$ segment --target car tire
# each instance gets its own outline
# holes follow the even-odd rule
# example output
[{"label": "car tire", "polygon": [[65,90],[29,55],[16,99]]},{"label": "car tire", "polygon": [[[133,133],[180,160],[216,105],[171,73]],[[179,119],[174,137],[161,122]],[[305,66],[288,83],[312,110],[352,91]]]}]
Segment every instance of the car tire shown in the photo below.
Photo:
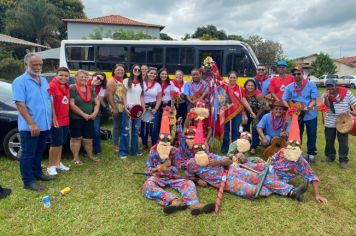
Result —
[{"label": "car tire", "polygon": [[4,151],[7,157],[12,158],[10,159],[18,160],[20,159],[21,151],[21,141],[19,132],[17,128],[13,128],[6,134],[3,141],[3,145]]},{"label": "car tire", "polygon": [[355,89],[356,87],[356,85],[355,84],[351,84],[350,87],[351,89]]}]

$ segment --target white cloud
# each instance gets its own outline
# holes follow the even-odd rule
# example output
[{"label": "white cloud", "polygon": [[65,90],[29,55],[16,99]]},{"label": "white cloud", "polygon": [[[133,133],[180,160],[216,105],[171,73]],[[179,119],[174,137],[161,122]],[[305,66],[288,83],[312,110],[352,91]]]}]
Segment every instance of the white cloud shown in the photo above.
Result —
[{"label": "white cloud", "polygon": [[228,34],[239,34],[246,38],[256,34],[268,39],[274,40],[282,44],[285,54],[289,57],[298,57],[322,51],[328,53],[333,57],[348,56],[356,56],[356,17],[355,13],[356,1],[352,0],[335,1],[331,0],[303,0],[299,1],[279,0],[268,1],[256,0],[245,1],[241,0],[217,0],[213,1],[203,0],[152,0],[148,1],[132,0],[126,0],[113,4],[113,1],[105,0],[98,1],[94,0],[83,0],[87,17],[96,17],[113,14],[117,14],[140,21],[166,26],[163,32],[178,40],[187,33],[192,34],[197,27],[212,24],[223,30]]}]

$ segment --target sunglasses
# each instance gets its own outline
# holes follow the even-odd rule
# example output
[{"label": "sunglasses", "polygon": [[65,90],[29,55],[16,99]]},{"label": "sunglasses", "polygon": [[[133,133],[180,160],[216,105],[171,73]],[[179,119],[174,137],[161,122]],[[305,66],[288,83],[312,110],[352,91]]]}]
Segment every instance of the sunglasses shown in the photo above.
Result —
[{"label": "sunglasses", "polygon": [[258,68],[260,69],[257,69],[257,71],[264,71],[266,70],[262,68]]},{"label": "sunglasses", "polygon": [[303,74],[299,72],[300,73],[293,73],[293,76],[297,76]]},{"label": "sunglasses", "polygon": [[134,68],[133,71],[136,72],[140,72],[142,70],[139,68]]}]

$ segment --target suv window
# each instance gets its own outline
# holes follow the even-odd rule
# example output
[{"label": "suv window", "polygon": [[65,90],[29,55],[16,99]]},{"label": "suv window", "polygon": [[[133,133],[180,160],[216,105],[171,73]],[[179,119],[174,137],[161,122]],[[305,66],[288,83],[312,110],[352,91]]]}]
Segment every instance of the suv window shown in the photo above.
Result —
[{"label": "suv window", "polygon": [[327,79],[338,79],[338,76],[336,75],[327,75]]}]

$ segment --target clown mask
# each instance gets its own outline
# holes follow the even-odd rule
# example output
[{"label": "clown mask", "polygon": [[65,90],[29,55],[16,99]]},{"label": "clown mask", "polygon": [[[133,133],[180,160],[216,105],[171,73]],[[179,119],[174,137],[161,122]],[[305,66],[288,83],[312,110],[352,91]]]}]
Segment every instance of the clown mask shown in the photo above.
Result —
[{"label": "clown mask", "polygon": [[197,117],[197,119],[205,119],[209,117],[209,110],[207,108],[203,107],[196,107],[191,109],[196,113]]},{"label": "clown mask", "polygon": [[249,141],[249,140],[241,138],[236,141],[238,152],[243,153],[244,153],[250,150],[251,145]]},{"label": "clown mask", "polygon": [[294,162],[298,161],[298,160],[302,154],[302,150],[299,147],[295,146],[288,145],[287,147],[283,149],[284,151],[284,158],[285,158],[290,161],[294,161]]},{"label": "clown mask", "polygon": [[205,150],[206,149],[205,145],[195,145],[194,148],[195,152],[195,156],[194,157],[197,164],[198,165],[203,167],[208,165],[209,163],[209,162],[208,156]]},{"label": "clown mask", "polygon": [[171,148],[171,143],[169,141],[165,142],[163,141],[159,141],[158,145],[157,146],[157,151],[159,155],[161,160],[165,160],[169,158],[170,151],[172,147]]}]

